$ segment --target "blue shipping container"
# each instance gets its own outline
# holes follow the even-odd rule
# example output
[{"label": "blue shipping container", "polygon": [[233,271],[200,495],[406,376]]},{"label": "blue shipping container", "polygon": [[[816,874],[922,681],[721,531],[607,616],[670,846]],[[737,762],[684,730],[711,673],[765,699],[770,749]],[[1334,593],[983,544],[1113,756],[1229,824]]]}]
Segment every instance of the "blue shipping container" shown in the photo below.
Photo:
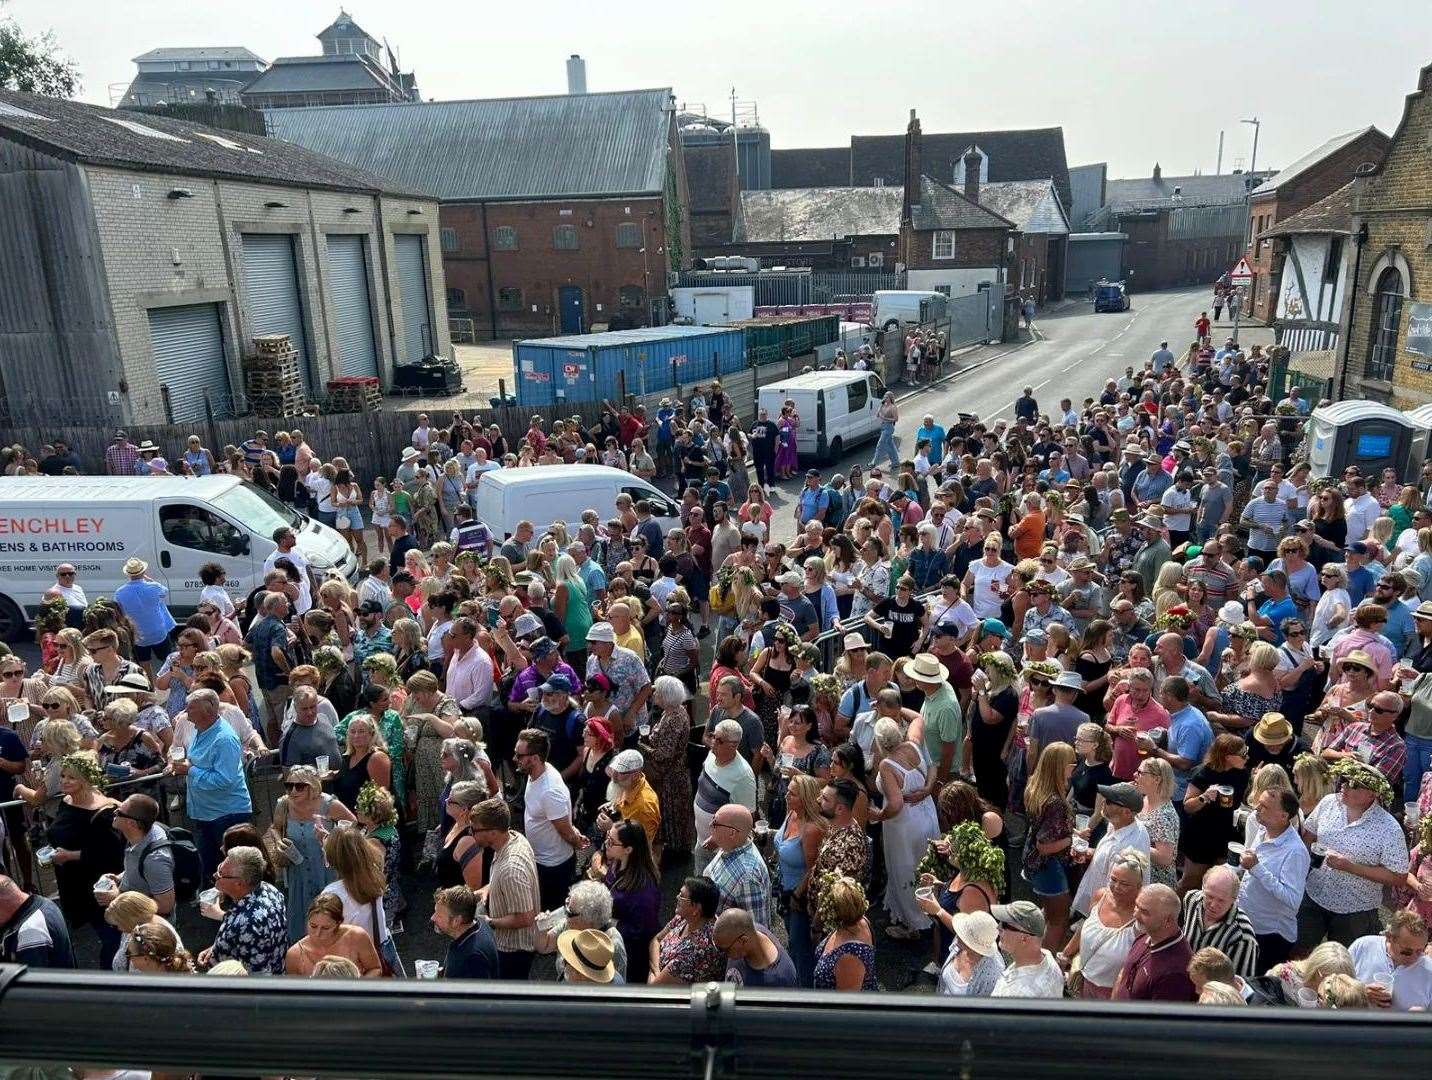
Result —
[{"label": "blue shipping container", "polygon": [[612,400],[619,398],[624,374],[626,394],[639,396],[705,381],[740,370],[745,366],[745,333],[738,328],[667,326],[540,339],[518,340],[512,345],[519,405],[529,406]]}]

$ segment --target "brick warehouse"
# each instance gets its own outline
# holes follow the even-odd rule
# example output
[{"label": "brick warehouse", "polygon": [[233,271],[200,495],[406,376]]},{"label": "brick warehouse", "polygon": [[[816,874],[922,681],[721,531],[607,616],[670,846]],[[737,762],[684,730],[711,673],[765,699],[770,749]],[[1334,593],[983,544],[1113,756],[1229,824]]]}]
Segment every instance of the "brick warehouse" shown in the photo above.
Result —
[{"label": "brick warehouse", "polygon": [[386,386],[394,365],[449,352],[446,321],[437,317],[443,286],[436,203],[373,175],[287,143],[156,116],[129,113],[0,90],[0,258],[0,413],[105,424],[183,422],[243,411],[243,364],[258,334],[288,333],[298,357],[305,396],[322,400],[327,381],[342,375],[378,376]]},{"label": "brick warehouse", "polygon": [[1407,408],[1432,402],[1432,171],[1428,164],[1428,148],[1432,143],[1432,64],[1420,71],[1417,89],[1407,96],[1402,117],[1382,161],[1361,171],[1353,186],[1354,277],[1342,319],[1344,348],[1336,386],[1339,397],[1369,397]]},{"label": "brick warehouse", "polygon": [[1296,282],[1283,282],[1284,258],[1272,241],[1258,239],[1262,233],[1347,184],[1360,164],[1378,161],[1387,148],[1389,139],[1376,128],[1370,126],[1333,137],[1266,180],[1249,194],[1250,242],[1248,261],[1254,275],[1251,292],[1253,316],[1269,322],[1277,311],[1280,293],[1297,288]]},{"label": "brick warehouse", "polygon": [[668,271],[689,266],[691,245],[688,194],[669,89],[419,104],[272,110],[267,115],[272,133],[439,197],[449,315],[473,319],[476,331],[493,337],[581,332],[620,316],[639,325],[652,322],[653,306],[665,302]]}]

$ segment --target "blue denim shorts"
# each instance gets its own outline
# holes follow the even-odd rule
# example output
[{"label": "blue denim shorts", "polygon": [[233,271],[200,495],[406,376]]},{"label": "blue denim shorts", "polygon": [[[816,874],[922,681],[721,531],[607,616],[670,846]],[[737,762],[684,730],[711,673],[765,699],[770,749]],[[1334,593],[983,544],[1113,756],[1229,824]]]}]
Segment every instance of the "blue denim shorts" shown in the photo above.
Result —
[{"label": "blue denim shorts", "polygon": [[1069,892],[1069,883],[1066,869],[1062,861],[1056,858],[1050,858],[1040,870],[1032,872],[1026,870],[1023,875],[1031,890],[1037,896],[1057,896]]},{"label": "blue denim shorts", "polygon": [[363,527],[362,513],[357,507],[351,507],[338,510],[335,515],[334,527],[340,529],[350,529],[354,531],[362,531]]}]

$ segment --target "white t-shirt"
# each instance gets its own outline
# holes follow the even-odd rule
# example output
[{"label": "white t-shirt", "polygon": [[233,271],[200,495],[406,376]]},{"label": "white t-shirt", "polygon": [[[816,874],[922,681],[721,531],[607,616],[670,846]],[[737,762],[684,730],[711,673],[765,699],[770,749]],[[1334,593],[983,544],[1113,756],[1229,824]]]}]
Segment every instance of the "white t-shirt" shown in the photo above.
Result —
[{"label": "white t-shirt", "polygon": [[564,818],[570,819],[572,810],[570,796],[561,775],[553,765],[546,763],[538,779],[528,781],[524,798],[524,833],[533,850],[536,862],[542,866],[559,866],[573,856],[573,849],[560,835],[552,822]]},{"label": "white t-shirt", "polygon": [[1346,535],[1349,543],[1364,539],[1368,534],[1376,518],[1382,514],[1382,509],[1374,496],[1365,491],[1356,500],[1349,498],[1345,499],[1345,516],[1347,523]]},{"label": "white t-shirt", "polygon": [[314,497],[317,510],[322,513],[335,513],[336,508],[332,500],[333,483],[319,472],[311,472],[304,479],[305,486]]},{"label": "white t-shirt", "polygon": [[273,569],[278,559],[287,558],[299,572],[299,595],[294,605],[294,612],[301,615],[312,607],[311,582],[308,570],[308,562],[296,545],[286,553],[275,549],[266,559],[264,565],[265,575]]},{"label": "white t-shirt", "polygon": [[994,591],[994,586],[1003,583],[1014,569],[1012,565],[1002,560],[994,566],[988,566],[982,558],[970,564],[969,571],[974,580],[974,589],[970,599],[971,607],[980,618],[999,617],[1002,609],[1002,599]]},{"label": "white t-shirt", "polygon": [[235,607],[229,594],[223,585],[216,584],[204,586],[200,596],[200,601],[213,603],[225,618],[233,618],[235,611]]},{"label": "white t-shirt", "polygon": [[[386,916],[381,895],[372,903],[359,904],[351,895],[347,887],[342,881],[338,880],[324,887],[323,893],[338,896],[342,902],[344,911],[342,923],[359,927],[368,933],[376,945],[389,936],[386,926]],[[382,938],[375,934],[374,912],[377,916],[377,928],[381,930]]]},{"label": "white t-shirt", "polygon": [[1007,967],[996,984],[991,997],[1051,998],[1062,998],[1065,984],[1064,974],[1048,949],[1042,951],[1041,963]]},{"label": "white t-shirt", "polygon": [[57,583],[50,588],[65,598],[68,608],[84,609],[88,607],[88,602],[83,588],[77,584],[68,586]]},{"label": "white t-shirt", "polygon": [[1179,490],[1175,485],[1165,491],[1160,500],[1165,510],[1165,524],[1171,531],[1188,532],[1191,526],[1191,512],[1195,504],[1191,492]]},{"label": "white t-shirt", "polygon": [[1407,1011],[1414,1007],[1424,1010],[1432,1009],[1432,959],[1423,953],[1410,965],[1394,968],[1387,950],[1387,941],[1382,934],[1359,937],[1349,948],[1356,976],[1363,983],[1376,983],[1391,990],[1393,1010]]},{"label": "white t-shirt", "polygon": [[454,620],[449,618],[444,621],[437,623],[430,629],[427,639],[427,655],[429,660],[434,661],[442,660],[443,654],[443,638],[451,630]]}]

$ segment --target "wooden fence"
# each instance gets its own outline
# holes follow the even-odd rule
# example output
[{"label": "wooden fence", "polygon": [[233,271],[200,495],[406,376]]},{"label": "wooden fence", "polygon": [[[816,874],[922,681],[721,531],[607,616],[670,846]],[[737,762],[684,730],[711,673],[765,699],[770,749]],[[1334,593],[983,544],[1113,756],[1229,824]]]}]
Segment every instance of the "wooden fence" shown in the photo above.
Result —
[{"label": "wooden fence", "polygon": [[[531,415],[542,416],[549,431],[553,420],[579,417],[585,429],[594,426],[600,418],[601,403],[588,402],[539,407],[514,406],[494,409],[396,409],[390,397],[380,410],[282,419],[256,417],[204,420],[189,424],[161,425],[130,425],[125,428],[131,442],[153,441],[167,460],[175,461],[182,453],[187,436],[196,435],[219,458],[225,446],[239,446],[257,431],[300,430],[322,460],[345,456],[365,491],[376,476],[392,477],[422,412],[427,412],[434,427],[443,428],[459,413],[472,424],[498,425],[514,448],[527,429]],[[86,473],[104,473],[104,454],[115,429],[90,425],[66,426],[39,422],[0,426],[0,445],[21,445],[34,455],[42,446],[61,440],[77,452]],[[742,423],[748,423],[755,415],[755,387],[796,372],[814,358],[807,356],[729,375],[722,380]],[[652,418],[661,397],[673,395],[670,390],[640,398],[629,396],[628,402],[644,401]],[[679,389],[679,397],[690,396],[695,384],[683,384]]]}]

